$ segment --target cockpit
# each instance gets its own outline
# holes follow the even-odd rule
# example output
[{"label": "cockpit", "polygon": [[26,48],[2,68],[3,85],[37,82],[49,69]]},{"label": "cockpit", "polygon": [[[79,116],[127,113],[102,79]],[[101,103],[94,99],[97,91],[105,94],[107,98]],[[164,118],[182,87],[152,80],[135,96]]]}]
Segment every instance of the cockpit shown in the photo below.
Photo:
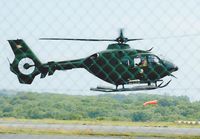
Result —
[{"label": "cockpit", "polygon": [[134,65],[137,66],[144,67],[149,65],[147,64],[156,64],[160,63],[160,60],[157,56],[153,55],[139,55],[135,57],[134,58]]}]

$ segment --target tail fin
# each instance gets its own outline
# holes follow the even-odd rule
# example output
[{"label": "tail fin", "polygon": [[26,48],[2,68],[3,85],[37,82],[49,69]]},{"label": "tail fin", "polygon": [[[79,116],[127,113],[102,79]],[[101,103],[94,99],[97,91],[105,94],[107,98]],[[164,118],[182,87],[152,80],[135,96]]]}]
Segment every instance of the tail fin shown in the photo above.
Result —
[{"label": "tail fin", "polygon": [[14,61],[11,63],[10,64],[10,70],[17,75],[18,78],[20,83],[27,84],[31,84],[36,75],[40,74],[39,68],[43,65],[42,64],[39,60],[31,50],[25,42],[21,39],[16,39],[18,40],[8,40],[9,43],[15,55]]}]

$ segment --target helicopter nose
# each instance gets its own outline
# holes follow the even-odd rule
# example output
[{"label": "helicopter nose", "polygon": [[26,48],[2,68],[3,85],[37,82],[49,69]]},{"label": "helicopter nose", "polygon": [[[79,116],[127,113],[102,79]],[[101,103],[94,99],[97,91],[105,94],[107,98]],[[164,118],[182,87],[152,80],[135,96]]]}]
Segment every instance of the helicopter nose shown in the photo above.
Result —
[{"label": "helicopter nose", "polygon": [[164,63],[166,67],[169,72],[173,72],[178,70],[178,66],[177,66],[171,62],[164,60]]},{"label": "helicopter nose", "polygon": [[169,66],[168,69],[170,72],[173,72],[178,70],[178,66],[177,66],[174,64],[170,62],[171,63],[167,66]]},{"label": "helicopter nose", "polygon": [[178,70],[178,66],[175,66],[174,71],[177,71]]}]

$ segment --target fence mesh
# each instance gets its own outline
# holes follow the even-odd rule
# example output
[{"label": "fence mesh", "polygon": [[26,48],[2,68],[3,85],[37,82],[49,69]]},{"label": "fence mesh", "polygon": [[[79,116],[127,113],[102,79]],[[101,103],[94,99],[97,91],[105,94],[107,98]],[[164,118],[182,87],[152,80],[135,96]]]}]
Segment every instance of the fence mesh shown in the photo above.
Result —
[{"label": "fence mesh", "polygon": [[[1,0],[0,5],[1,10],[0,15],[0,48],[1,52],[0,67],[0,89],[13,90],[22,90],[48,92],[61,92],[77,94],[96,94],[97,92],[88,91],[90,88],[98,85],[102,85],[116,87],[110,84],[126,84],[129,80],[138,79],[144,80],[154,72],[153,76],[160,77],[164,76],[167,69],[161,69],[160,65],[153,68],[152,67],[146,71],[142,66],[135,66],[144,60],[147,60],[148,67],[155,59],[151,57],[155,54],[159,59],[166,59],[178,66],[179,70],[173,73],[177,79],[170,76],[164,80],[169,81],[172,77],[172,81],[167,87],[149,92],[152,93],[164,93],[182,95],[188,95],[195,100],[200,98],[198,94],[200,90],[199,85],[200,70],[199,61],[200,63],[199,50],[200,14],[199,10],[200,2],[197,0],[170,0],[166,1],[156,0],[149,1],[145,0],[128,0],[123,2],[119,0],[114,1],[103,0],[99,1],[91,0],[87,0],[83,1],[79,0],[70,1],[58,0],[49,1],[41,0],[32,0],[28,1],[22,0],[17,0],[11,1]],[[15,40],[17,39],[23,39],[35,55],[39,61],[37,64],[44,63],[44,69],[38,69],[37,75],[42,70],[45,74],[47,69],[49,74],[53,75],[40,80],[40,75],[35,77],[31,85],[20,84],[15,74],[10,71],[9,63],[7,59],[12,63],[14,59],[14,54],[7,40]],[[111,42],[48,41],[38,40],[42,37],[57,37],[110,39],[114,39],[118,37],[118,32],[120,28],[124,28],[124,36],[130,38],[145,38],[142,41],[128,42],[131,48],[144,50],[148,50],[153,47],[152,55],[140,55],[135,51],[120,54],[120,51],[114,51],[107,54],[99,52],[105,51]],[[54,68],[61,69],[71,68],[70,66],[81,66],[85,68],[67,70],[63,72],[54,70]],[[92,72],[105,79],[104,81],[89,73]],[[90,61],[84,61],[83,59],[88,57],[95,58]],[[98,61],[95,60],[99,55],[102,58]],[[30,71],[25,72],[31,72],[32,67],[27,67]],[[69,61],[71,62],[65,63],[58,61]],[[137,67],[134,71],[132,67]],[[144,70],[146,74],[141,74]],[[21,68],[27,68],[22,65]],[[101,67],[92,67],[95,65]],[[81,61],[73,61],[79,59]],[[25,56],[26,52],[21,57]],[[54,61],[59,63],[49,62]]]}]

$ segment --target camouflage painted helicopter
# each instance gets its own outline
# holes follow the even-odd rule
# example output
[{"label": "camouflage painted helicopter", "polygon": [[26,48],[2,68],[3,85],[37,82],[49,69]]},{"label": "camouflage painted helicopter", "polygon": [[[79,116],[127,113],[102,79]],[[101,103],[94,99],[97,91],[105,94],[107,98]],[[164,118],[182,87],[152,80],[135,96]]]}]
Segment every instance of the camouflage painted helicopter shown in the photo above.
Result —
[{"label": "camouflage painted helicopter", "polygon": [[[117,91],[127,91],[148,90],[160,88],[167,86],[171,81],[171,80],[163,85],[163,78],[166,76],[171,76],[176,77],[171,73],[178,70],[177,66],[170,62],[160,58],[154,54],[150,52],[151,49],[146,51],[142,50],[133,49],[126,43],[130,41],[137,41],[143,39],[129,39],[124,37],[122,29],[118,38],[114,39],[84,39],[62,38],[39,38],[42,40],[62,40],[85,41],[113,41],[118,43],[109,44],[106,50],[93,54],[85,58],[74,60],[60,61],[58,62],[52,61],[45,63],[41,63],[41,62],[22,39],[12,40],[8,40],[9,43],[15,55],[14,61],[10,65],[10,69],[13,73],[17,75],[20,83],[25,84],[31,84],[34,79],[36,75],[41,74],[40,79],[47,76],[53,75],[56,70],[68,70],[78,68],[83,68],[85,69],[97,77],[103,80],[116,86],[116,88],[104,87],[91,88],[91,90],[98,91],[108,92]],[[128,84],[147,84],[126,88],[123,86]],[[122,89],[117,87],[122,84]]]}]

